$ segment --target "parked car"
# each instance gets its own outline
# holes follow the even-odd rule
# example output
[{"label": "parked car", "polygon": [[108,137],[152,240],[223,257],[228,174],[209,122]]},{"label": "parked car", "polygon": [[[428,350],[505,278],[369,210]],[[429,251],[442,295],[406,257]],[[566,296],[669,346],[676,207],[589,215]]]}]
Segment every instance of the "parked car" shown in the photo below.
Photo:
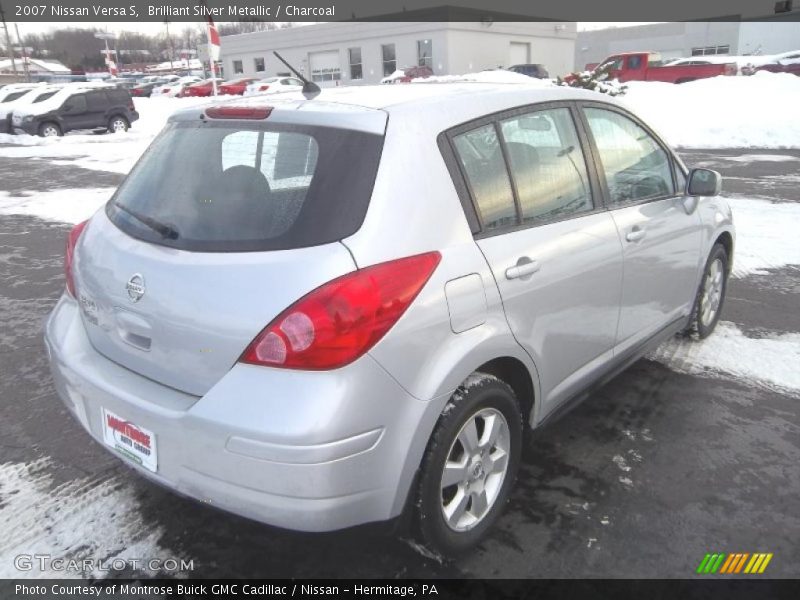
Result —
[{"label": "parked car", "polygon": [[[183,95],[189,97],[205,97],[213,95],[213,85],[212,78],[208,78],[185,88]],[[221,85],[223,81],[221,78],[216,78],[217,86]]]},{"label": "parked car", "polygon": [[535,78],[540,79],[549,79],[549,74],[544,65],[538,64],[520,64],[508,67],[508,70]]},{"label": "parked car", "polygon": [[193,85],[202,81],[201,78],[194,76],[185,76],[176,81],[154,86],[150,97],[181,97],[188,86]]},{"label": "parked car", "polygon": [[658,53],[644,52],[614,54],[607,58],[596,67],[594,71],[607,70],[609,79],[615,79],[621,82],[634,81],[658,81],[676,83],[684,83],[700,79],[722,75],[736,75],[738,71],[738,65],[733,61],[720,64],[685,64],[669,66],[664,66]]},{"label": "parked car", "polygon": [[160,85],[170,85],[166,80],[151,80],[148,82],[139,84],[133,87],[130,91],[131,95],[135,97],[150,97],[154,88]]},{"label": "parked car", "polygon": [[86,86],[67,85],[46,100],[14,111],[12,119],[12,125],[15,133],[24,133],[46,137],[60,136],[69,131],[78,130],[105,129],[114,133],[127,131],[131,124],[140,117],[135,109],[131,95],[127,90],[109,86],[87,84]]},{"label": "parked car", "polygon": [[646,124],[611,97],[573,88],[463,83],[328,89],[312,100],[288,95],[237,100],[177,112],[102,210],[70,232],[65,257],[66,289],[46,323],[46,346],[56,388],[70,412],[96,440],[148,478],[207,504],[280,527],[310,531],[326,531],[413,513],[425,544],[440,552],[459,553],[475,546],[499,517],[517,476],[524,428],[539,426],[661,342],[682,330],[711,335],[720,317],[733,258],[734,229],[716,171],[686,168],[678,155]]},{"label": "parked car", "polygon": [[292,77],[281,76],[283,77],[272,77],[251,82],[246,88],[243,95],[247,96],[256,94],[271,93],[286,91],[301,91],[303,86],[302,80]]},{"label": "parked car", "polygon": [[40,85],[30,89],[17,99],[0,103],[0,133],[5,133],[9,134],[13,133],[12,122],[13,111],[29,105],[41,102],[51,97],[58,91],[63,88],[63,85]]},{"label": "parked car", "polygon": [[430,77],[433,75],[433,70],[429,67],[424,65],[422,66],[413,66],[397,70],[390,75],[381,79],[381,84],[388,84],[409,83],[415,79],[422,79]]},{"label": "parked car", "polygon": [[0,88],[0,103],[13,102],[21,97],[30,90],[40,84],[23,83],[25,84],[7,84]]},{"label": "parked car", "polygon": [[258,78],[249,77],[237,79],[227,81],[221,84],[218,89],[219,94],[226,95],[243,95],[248,85],[258,80]]}]

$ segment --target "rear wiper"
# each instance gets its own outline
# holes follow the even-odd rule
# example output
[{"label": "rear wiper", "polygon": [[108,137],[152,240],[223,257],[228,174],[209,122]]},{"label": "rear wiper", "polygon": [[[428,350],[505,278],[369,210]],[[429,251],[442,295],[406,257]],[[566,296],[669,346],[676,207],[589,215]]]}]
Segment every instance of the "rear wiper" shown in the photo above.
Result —
[{"label": "rear wiper", "polygon": [[114,206],[120,210],[130,215],[160,235],[164,238],[174,240],[179,238],[180,236],[179,232],[173,227],[156,220],[152,218],[137,212],[118,203],[114,203]]}]

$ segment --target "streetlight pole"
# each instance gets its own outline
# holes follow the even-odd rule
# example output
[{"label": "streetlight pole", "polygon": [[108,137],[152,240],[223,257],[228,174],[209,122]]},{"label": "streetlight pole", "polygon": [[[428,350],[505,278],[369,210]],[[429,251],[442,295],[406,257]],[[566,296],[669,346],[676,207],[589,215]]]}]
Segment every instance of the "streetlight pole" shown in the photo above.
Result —
[{"label": "streetlight pole", "polygon": [[16,76],[17,71],[13,47],[12,47],[7,25],[6,23],[4,11],[0,3],[0,20],[2,20],[2,24],[4,29],[5,34],[6,46],[10,55],[11,63],[13,72]]}]

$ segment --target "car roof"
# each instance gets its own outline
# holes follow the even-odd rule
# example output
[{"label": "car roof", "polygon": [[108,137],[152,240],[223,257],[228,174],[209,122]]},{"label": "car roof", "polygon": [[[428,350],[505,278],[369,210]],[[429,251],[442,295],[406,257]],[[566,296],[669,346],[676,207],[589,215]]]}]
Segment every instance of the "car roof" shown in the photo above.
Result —
[{"label": "car roof", "polygon": [[429,83],[412,83],[394,86],[349,86],[324,89],[312,99],[305,99],[297,92],[282,92],[267,96],[252,96],[228,100],[213,99],[207,104],[185,109],[174,113],[170,120],[193,120],[210,105],[237,106],[272,106],[274,117],[279,117],[280,113],[326,113],[353,116],[357,113],[381,111],[394,118],[427,123],[440,130],[493,113],[520,106],[550,101],[587,100],[616,102],[607,95],[580,89],[555,85],[547,81],[531,80],[531,84],[525,83],[433,82]]}]

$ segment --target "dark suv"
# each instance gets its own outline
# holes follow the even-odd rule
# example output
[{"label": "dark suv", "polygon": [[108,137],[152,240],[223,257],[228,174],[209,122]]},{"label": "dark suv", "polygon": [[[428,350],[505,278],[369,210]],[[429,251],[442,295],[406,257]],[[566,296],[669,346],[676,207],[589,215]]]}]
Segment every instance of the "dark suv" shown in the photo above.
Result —
[{"label": "dark suv", "polygon": [[72,89],[67,87],[46,101],[14,112],[12,126],[15,131],[47,137],[60,136],[69,131],[80,130],[106,129],[110,132],[125,132],[139,117],[129,91],[124,89],[109,87],[93,89]]},{"label": "dark suv", "polygon": [[548,79],[549,75],[547,69],[542,64],[521,64],[517,65],[514,65],[508,68],[508,70],[535,78],[544,79]]}]

